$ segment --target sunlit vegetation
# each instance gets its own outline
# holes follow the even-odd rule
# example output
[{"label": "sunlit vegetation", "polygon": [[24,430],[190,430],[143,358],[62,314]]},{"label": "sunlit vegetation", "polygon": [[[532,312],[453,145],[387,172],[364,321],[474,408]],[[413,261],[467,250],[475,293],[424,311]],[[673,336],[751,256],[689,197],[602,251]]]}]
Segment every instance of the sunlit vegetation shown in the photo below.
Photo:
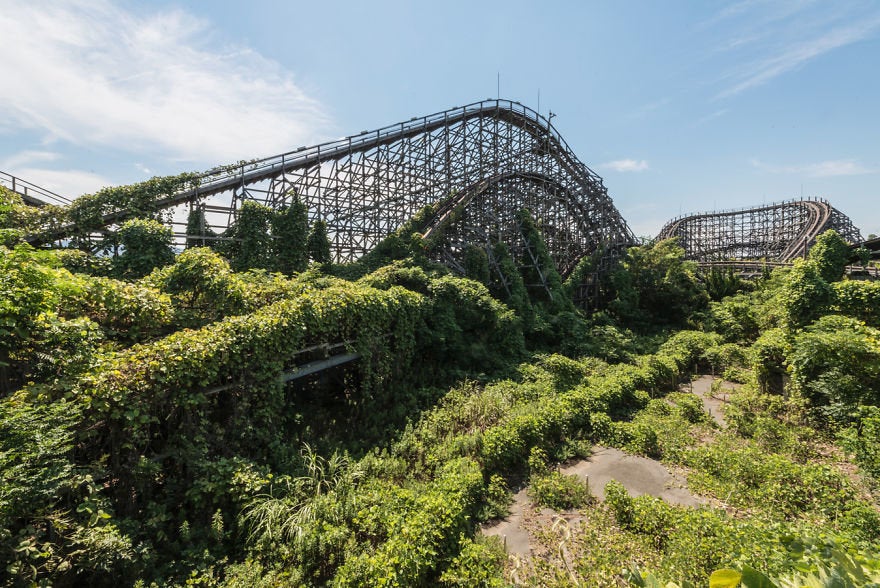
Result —
[{"label": "sunlit vegetation", "polygon": [[[854,586],[880,582],[880,510],[880,295],[877,283],[843,277],[850,250],[835,234],[824,234],[804,261],[750,283],[722,271],[703,275],[672,240],[630,249],[610,278],[605,309],[588,315],[573,303],[575,288],[554,271],[536,219],[524,209],[518,217],[538,264],[521,270],[503,244],[494,245],[503,281],[489,270],[484,250],[465,251],[467,278],[427,261],[431,246],[419,234],[432,211],[425,210],[354,265],[333,265],[324,223],[310,224],[297,198],[280,212],[246,202],[233,229],[235,241],[210,241],[195,207],[186,250],[175,251],[152,206],[161,195],[188,176],[124,189],[107,189],[57,215],[91,231],[99,215],[135,203],[142,214],[124,223],[106,255],[93,256],[75,249],[33,249],[22,238],[48,228],[48,211],[34,211],[0,188],[0,574],[4,585],[389,586],[706,586]],[[559,471],[565,461],[587,458],[596,444],[655,459],[683,474],[700,507],[673,506],[650,496],[633,497],[616,481],[604,487],[604,502],[584,479]],[[535,558],[509,558],[501,541],[481,535],[478,525],[504,515],[521,487],[536,509],[580,512],[578,524],[557,523],[534,530]],[[700,372],[743,383],[725,408],[726,428],[714,423],[697,397],[679,388]],[[586,258],[573,275],[586,275],[593,261]]]}]

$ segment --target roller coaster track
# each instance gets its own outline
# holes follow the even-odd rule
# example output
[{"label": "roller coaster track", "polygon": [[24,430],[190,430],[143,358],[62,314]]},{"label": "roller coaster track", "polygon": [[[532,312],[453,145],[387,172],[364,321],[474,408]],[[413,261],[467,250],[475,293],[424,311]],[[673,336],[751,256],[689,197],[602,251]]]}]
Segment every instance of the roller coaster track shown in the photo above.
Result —
[{"label": "roller coaster track", "polygon": [[[547,239],[548,249],[563,276],[571,271],[581,258],[601,248],[613,255],[624,245],[634,242],[634,236],[610,199],[601,178],[579,160],[548,120],[520,103],[503,100],[487,100],[456,108],[263,159],[215,168],[202,174],[185,189],[154,202],[156,210],[201,206],[206,215],[206,228],[220,234],[234,222],[243,201],[252,200],[277,208],[288,205],[294,193],[307,206],[311,222],[324,220],[336,262],[349,262],[358,259],[429,204],[439,209],[429,224],[435,235],[441,224],[447,236],[435,255],[455,267],[466,245],[472,243],[488,248],[497,241],[506,241],[514,253],[522,248],[514,222],[517,211],[527,207]],[[110,228],[132,215],[128,210],[114,210],[103,216],[103,224]],[[180,244],[186,239],[181,213],[173,224]],[[451,210],[458,209],[455,222],[449,223]]]},{"label": "roller coaster track", "polygon": [[36,185],[8,173],[0,171],[0,185],[20,195],[25,203],[31,206],[35,206],[40,207],[48,204],[60,206],[70,204],[70,200],[49,190]]},{"label": "roller coaster track", "polygon": [[771,263],[790,263],[796,258],[805,256],[817,236],[828,229],[834,229],[847,241],[854,244],[862,241],[861,235],[850,219],[823,199],[801,199],[744,209],[688,215],[676,218],[666,224],[658,235],[658,239],[678,237],[688,259],[703,263],[764,260]]}]

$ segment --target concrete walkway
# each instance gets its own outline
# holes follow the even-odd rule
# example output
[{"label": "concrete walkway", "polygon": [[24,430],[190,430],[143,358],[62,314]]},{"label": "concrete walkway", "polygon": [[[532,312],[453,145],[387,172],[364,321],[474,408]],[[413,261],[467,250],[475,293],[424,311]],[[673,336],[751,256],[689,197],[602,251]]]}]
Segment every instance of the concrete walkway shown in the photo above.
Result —
[{"label": "concrete walkway", "polygon": [[565,474],[573,474],[588,480],[591,492],[600,500],[604,500],[604,487],[610,480],[616,480],[622,484],[631,496],[637,496],[645,494],[660,498],[671,504],[686,506],[696,506],[702,503],[687,490],[686,481],[681,477],[672,473],[661,463],[652,459],[628,454],[618,449],[595,446],[593,455],[588,459],[573,464],[561,470]]},{"label": "concrete walkway", "polygon": [[487,536],[497,536],[501,538],[509,554],[526,555],[530,554],[530,536],[523,524],[523,518],[525,511],[531,504],[525,488],[514,494],[513,501],[510,507],[510,514],[505,518],[490,525],[481,528],[481,532]]},{"label": "concrete walkway", "polygon": [[729,402],[730,394],[736,391],[742,385],[731,382],[723,381],[719,390],[713,397],[712,392],[712,385],[716,380],[715,376],[707,375],[703,375],[688,384],[683,384],[679,389],[684,392],[692,392],[701,398],[705,410],[721,428],[726,428],[726,423],[723,412],[723,407]]},{"label": "concrete walkway", "polygon": [[[596,446],[590,458],[572,464],[559,470],[566,475],[576,475],[589,481],[591,494],[604,501],[604,485],[611,480],[618,480],[632,496],[646,494],[660,498],[671,504],[686,506],[697,506],[703,502],[688,491],[684,479],[672,473],[658,461],[628,454],[618,449]],[[546,518],[550,520],[556,514],[548,509],[538,509],[529,499],[526,488],[514,494],[509,516],[481,528],[483,535],[501,537],[509,554],[525,556],[531,554],[531,541],[524,519]],[[571,524],[576,524],[581,518],[574,512],[560,515]]]},{"label": "concrete walkway", "polygon": [[[682,476],[671,472],[661,463],[655,460],[626,453],[618,449],[599,446],[595,446],[590,458],[570,464],[559,471],[567,475],[576,475],[588,481],[591,493],[600,500],[604,500],[604,485],[612,479],[621,483],[631,496],[650,495],[675,505],[694,507],[704,503],[702,499],[693,495],[687,488],[686,482]],[[533,548],[525,523],[541,519],[563,518],[570,524],[575,524],[582,518],[577,512],[555,513],[546,509],[539,509],[530,501],[525,488],[514,494],[509,516],[485,526],[481,530],[484,535],[495,535],[503,540],[508,552],[513,555],[529,556]],[[681,386],[680,391],[692,392],[701,398],[704,408],[720,427],[726,427],[722,408],[739,385],[729,382],[724,382],[719,392],[713,396],[711,390],[715,377],[704,374],[692,382]]]}]

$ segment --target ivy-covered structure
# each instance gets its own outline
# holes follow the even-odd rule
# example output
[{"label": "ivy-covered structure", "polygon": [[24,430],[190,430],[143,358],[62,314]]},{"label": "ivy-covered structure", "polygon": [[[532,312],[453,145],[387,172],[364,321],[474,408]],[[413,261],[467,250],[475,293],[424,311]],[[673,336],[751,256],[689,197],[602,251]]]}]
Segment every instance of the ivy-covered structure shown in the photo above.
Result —
[{"label": "ivy-covered structure", "polygon": [[[68,237],[118,224],[133,215],[183,207],[200,209],[187,223],[185,210],[169,216],[180,244],[209,242],[223,238],[223,233],[236,223],[245,202],[253,200],[276,210],[290,205],[295,197],[307,207],[309,224],[324,223],[334,262],[356,261],[430,205],[435,212],[420,229],[423,237],[432,239],[432,256],[463,274],[467,245],[478,245],[486,254],[492,271],[500,265],[492,254],[496,243],[505,243],[518,264],[529,264],[533,255],[519,219],[520,210],[527,209],[546,241],[547,251],[563,279],[570,275],[581,259],[598,253],[603,258],[615,259],[622,247],[635,241],[632,233],[610,198],[601,178],[580,161],[547,119],[521,104],[504,100],[487,100],[448,110],[279,155],[213,169],[201,174],[186,174],[117,194],[112,188],[87,199],[68,220],[33,237],[31,243]],[[606,260],[593,266],[599,272],[609,265]],[[194,227],[203,230],[205,234],[193,234]]]}]

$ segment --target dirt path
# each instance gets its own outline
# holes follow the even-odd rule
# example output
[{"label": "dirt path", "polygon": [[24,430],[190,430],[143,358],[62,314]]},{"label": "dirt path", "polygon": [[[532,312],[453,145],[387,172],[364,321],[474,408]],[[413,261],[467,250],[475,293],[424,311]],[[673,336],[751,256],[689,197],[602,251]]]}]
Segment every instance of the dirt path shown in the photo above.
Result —
[{"label": "dirt path", "polygon": [[[563,474],[576,475],[589,481],[591,493],[600,500],[604,500],[604,485],[612,479],[621,483],[632,496],[649,495],[657,497],[671,504],[694,507],[704,503],[702,499],[693,495],[688,489],[685,480],[681,475],[671,472],[662,464],[655,460],[626,453],[618,449],[596,446],[590,458],[569,465],[561,469]],[[509,515],[504,519],[482,527],[482,534],[501,537],[510,555],[529,557],[533,546],[527,527],[538,528],[551,524],[554,519],[561,518],[573,526],[583,517],[576,511],[557,513],[548,509],[542,509],[533,504],[529,498],[525,488],[514,495]],[[713,376],[703,375],[679,389],[684,392],[692,392],[701,398],[705,410],[723,429],[726,425],[722,407],[728,402],[730,394],[738,388],[738,384],[724,381],[719,392],[712,396]]]},{"label": "dirt path", "polygon": [[716,380],[715,376],[707,375],[703,375],[688,384],[683,384],[680,388],[681,391],[692,392],[701,398],[705,410],[715,421],[722,428],[726,428],[726,423],[723,412],[723,407],[729,402],[730,394],[736,391],[741,385],[731,382],[723,381],[720,389],[713,397],[712,392],[712,385]]},{"label": "dirt path", "polygon": [[573,464],[561,470],[565,474],[574,474],[589,481],[591,492],[600,500],[604,500],[604,487],[611,479],[620,482],[633,497],[645,494],[660,498],[669,503],[686,506],[696,506],[701,502],[687,490],[686,481],[680,476],[672,473],[662,464],[656,460],[628,454],[618,449],[596,446],[591,458]]},{"label": "dirt path", "polygon": [[[611,480],[618,480],[632,496],[647,494],[658,497],[672,504],[687,506],[697,506],[702,502],[688,491],[684,479],[672,473],[658,461],[628,454],[618,449],[597,446],[589,459],[577,462],[562,469],[562,473],[582,477],[589,481],[591,492],[600,500],[604,500],[604,485]],[[527,556],[531,553],[532,545],[525,521],[531,521],[551,523],[554,517],[562,517],[572,526],[582,518],[576,511],[561,513],[536,507],[530,500],[524,488],[516,493],[508,517],[480,529],[484,535],[494,535],[502,538],[509,554]]]}]

